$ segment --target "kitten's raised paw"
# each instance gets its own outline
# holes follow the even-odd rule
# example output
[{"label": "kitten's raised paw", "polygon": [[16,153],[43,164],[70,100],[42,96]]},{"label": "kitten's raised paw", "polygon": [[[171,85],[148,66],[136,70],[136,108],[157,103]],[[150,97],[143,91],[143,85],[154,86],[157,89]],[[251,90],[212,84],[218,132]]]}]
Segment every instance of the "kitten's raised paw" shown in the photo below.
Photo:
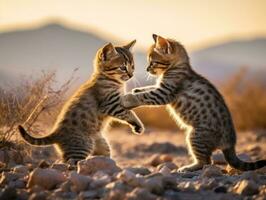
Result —
[{"label": "kitten's raised paw", "polygon": [[136,135],[140,135],[144,133],[145,129],[143,125],[135,125],[134,128],[133,133],[138,134]]},{"label": "kitten's raised paw", "polygon": [[121,103],[123,107],[127,109],[131,109],[138,106],[138,99],[132,94],[126,94],[126,95],[122,97],[122,99]]}]

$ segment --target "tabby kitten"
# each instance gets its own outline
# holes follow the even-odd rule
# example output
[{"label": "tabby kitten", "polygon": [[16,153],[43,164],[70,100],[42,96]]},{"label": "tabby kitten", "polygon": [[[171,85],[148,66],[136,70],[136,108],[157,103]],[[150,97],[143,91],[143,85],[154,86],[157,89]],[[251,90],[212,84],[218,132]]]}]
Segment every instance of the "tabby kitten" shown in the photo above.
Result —
[{"label": "tabby kitten", "polygon": [[85,159],[88,155],[99,155],[110,156],[110,148],[106,140],[102,134],[103,130],[111,117],[122,122],[127,122],[132,128],[134,133],[138,134],[142,133],[144,129],[142,124],[133,111],[126,110],[121,105],[121,97],[124,93],[124,83],[133,76],[134,68],[134,64],[133,57],[130,50],[136,42],[135,40],[125,46],[119,47],[115,47],[110,43],[106,45],[97,52],[94,65],[94,72],[90,80],[80,87],[76,93],[70,98],[63,108],[51,132],[48,136],[41,138],[35,138],[27,133],[22,126],[19,126],[19,131],[23,139],[27,142],[33,145],[50,145],[54,144],[62,155],[64,161],[69,161],[70,159],[76,162],[79,160]]},{"label": "tabby kitten", "polygon": [[134,89],[132,94],[128,94],[123,98],[122,103],[125,108],[132,108],[143,105],[168,105],[169,111],[180,126],[187,129],[187,141],[189,150],[195,162],[179,169],[181,171],[192,171],[200,169],[206,164],[209,164],[211,155],[214,150],[218,149],[222,150],[226,160],[231,166],[242,171],[249,170],[254,170],[266,166],[266,160],[262,160],[254,162],[245,162],[240,160],[236,155],[235,149],[236,139],[236,134],[230,113],[221,94],[217,90],[209,81],[197,73],[191,68],[188,55],[184,47],[179,43],[171,39],[165,39],[157,35],[153,35],[155,42],[150,49],[148,55],[149,65],[147,69],[148,72],[159,77],[157,85]]}]

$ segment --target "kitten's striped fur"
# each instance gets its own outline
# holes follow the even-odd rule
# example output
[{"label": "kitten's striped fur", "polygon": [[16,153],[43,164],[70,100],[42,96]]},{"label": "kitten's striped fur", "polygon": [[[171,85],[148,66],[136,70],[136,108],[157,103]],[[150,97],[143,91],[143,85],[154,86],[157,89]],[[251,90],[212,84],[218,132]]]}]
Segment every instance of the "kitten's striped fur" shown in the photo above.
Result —
[{"label": "kitten's striped fur", "polygon": [[110,148],[102,133],[108,119],[112,117],[123,122],[127,122],[132,128],[134,133],[142,133],[144,129],[142,124],[133,111],[125,110],[120,104],[120,99],[124,92],[124,83],[133,76],[134,68],[134,64],[133,57],[130,51],[131,47],[136,43],[133,41],[124,47],[115,47],[110,43],[106,45],[97,52],[94,65],[95,65],[94,73],[91,78],[83,85],[79,89],[68,101],[63,108],[51,132],[48,136],[41,138],[35,138],[27,133],[22,126],[19,126],[19,130],[25,141],[33,145],[56,145],[59,150],[62,154],[64,161],[72,160],[77,161],[85,158],[89,155],[101,155],[110,156]]},{"label": "kitten's striped fur", "polygon": [[214,150],[218,149],[222,150],[226,160],[229,164],[235,168],[243,171],[248,170],[254,170],[266,166],[266,160],[262,160],[254,162],[245,162],[240,160],[236,155],[235,149],[236,141],[236,134],[232,119],[229,111],[222,96],[212,84],[206,79],[197,73],[191,68],[186,50],[182,45],[175,41],[170,39],[165,39],[157,35],[153,35],[155,42],[150,49],[148,56],[149,66],[146,70],[150,73],[160,77],[159,78],[156,86],[137,88],[132,92],[135,94],[129,94],[124,97],[122,102],[125,108],[132,108],[143,105],[168,105],[169,111],[180,125],[186,128],[188,132],[187,139],[189,150],[194,159],[194,163],[190,165],[182,167],[179,171],[188,170],[192,171],[202,168],[204,164],[209,164],[211,155]]}]

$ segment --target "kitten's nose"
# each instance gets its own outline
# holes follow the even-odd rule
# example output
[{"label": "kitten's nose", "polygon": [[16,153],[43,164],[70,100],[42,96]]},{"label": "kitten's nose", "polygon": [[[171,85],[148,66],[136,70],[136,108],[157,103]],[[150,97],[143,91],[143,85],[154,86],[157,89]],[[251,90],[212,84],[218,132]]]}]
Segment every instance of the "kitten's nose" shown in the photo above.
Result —
[{"label": "kitten's nose", "polygon": [[146,69],[146,70],[148,73],[151,69],[152,64],[150,63]]}]

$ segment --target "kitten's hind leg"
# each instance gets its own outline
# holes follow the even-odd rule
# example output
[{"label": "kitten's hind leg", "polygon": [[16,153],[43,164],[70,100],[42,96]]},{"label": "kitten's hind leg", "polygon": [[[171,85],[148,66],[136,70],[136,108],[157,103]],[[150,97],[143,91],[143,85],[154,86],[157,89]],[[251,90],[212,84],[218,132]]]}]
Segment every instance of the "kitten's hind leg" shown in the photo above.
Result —
[{"label": "kitten's hind leg", "polygon": [[210,164],[211,162],[211,155],[214,148],[213,141],[211,141],[210,137],[212,137],[211,133],[207,132],[202,132],[202,130],[196,130],[198,129],[194,130],[188,135],[187,140],[189,151],[194,161],[193,163],[182,167],[177,170],[180,171],[194,171],[202,169],[204,165]]},{"label": "kitten's hind leg", "polygon": [[111,153],[110,152],[110,146],[104,137],[100,137],[96,139],[95,142],[95,148],[93,154],[94,155],[102,155],[108,157],[110,157]]},{"label": "kitten's hind leg", "polygon": [[64,162],[71,162],[76,164],[79,161],[85,159],[90,155],[92,155],[93,151],[95,147],[95,142],[93,138],[86,138],[86,141],[85,139],[81,137],[82,138],[75,137],[77,138],[71,138],[70,141],[67,142],[59,145],[62,150]]}]

